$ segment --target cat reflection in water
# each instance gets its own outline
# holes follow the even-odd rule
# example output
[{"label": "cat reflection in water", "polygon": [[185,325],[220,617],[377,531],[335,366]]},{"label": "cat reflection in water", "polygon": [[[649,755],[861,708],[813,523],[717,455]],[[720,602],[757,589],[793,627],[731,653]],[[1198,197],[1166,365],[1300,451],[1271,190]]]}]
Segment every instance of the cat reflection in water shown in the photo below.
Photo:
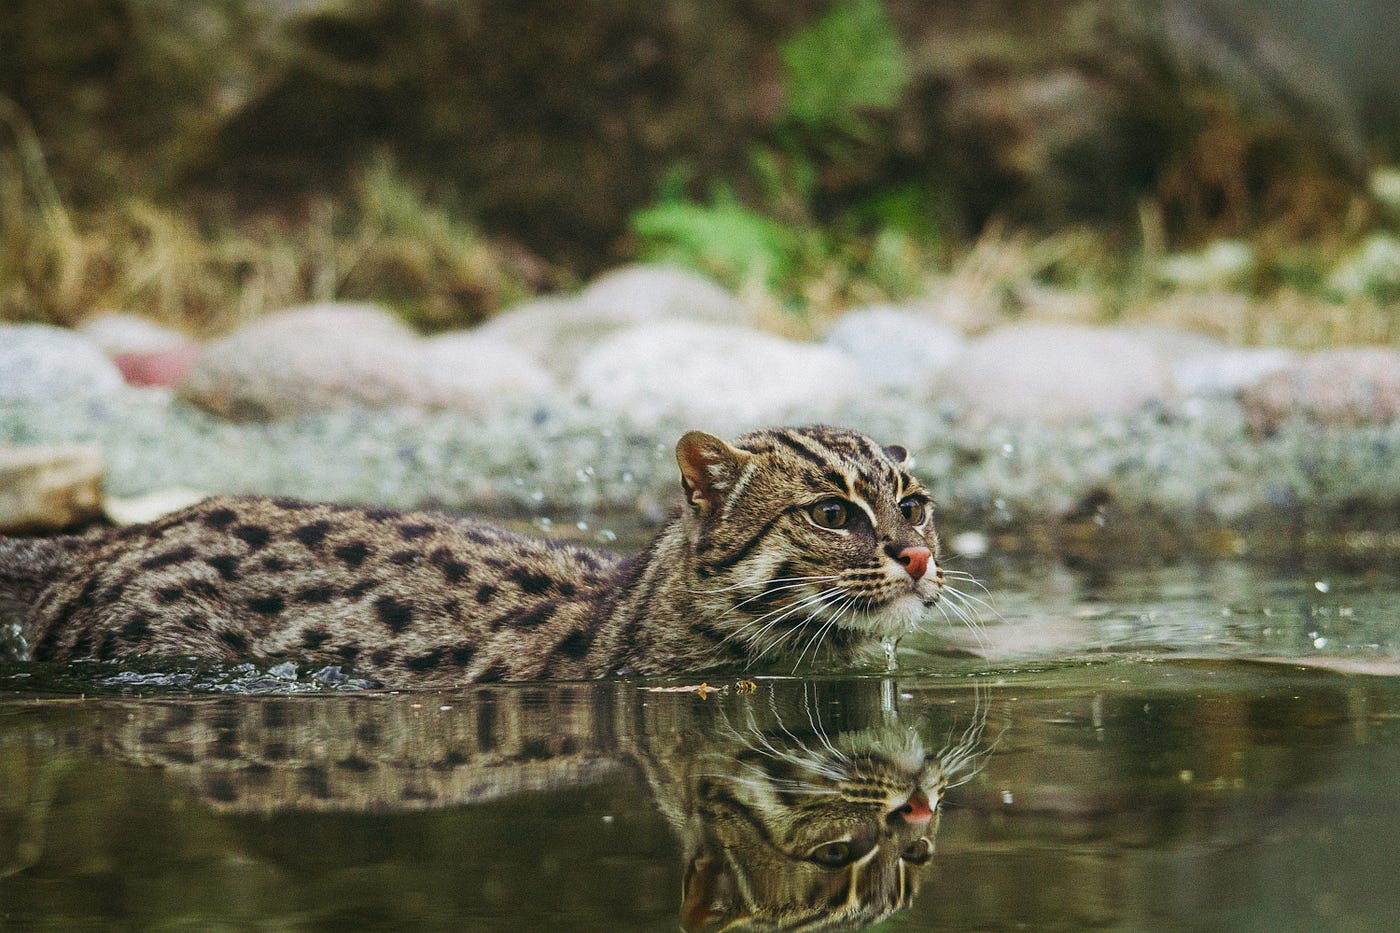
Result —
[{"label": "cat reflection in water", "polygon": [[654,803],[676,838],[681,857],[680,925],[687,931],[860,929],[910,906],[919,889],[921,869],[932,858],[943,793],[974,776],[987,752],[981,738],[987,711],[980,695],[970,715],[934,726],[931,714],[901,718],[879,696],[883,681],[834,684],[766,685],[753,695],[712,697],[654,693],[629,685],[579,685],[547,691],[487,688],[442,699],[446,712],[431,716],[413,696],[298,699],[112,703],[64,735],[36,731],[31,758],[42,766],[55,747],[141,769],[153,767],[217,813],[400,813],[484,804],[529,792],[569,790],[611,775],[642,774]]}]

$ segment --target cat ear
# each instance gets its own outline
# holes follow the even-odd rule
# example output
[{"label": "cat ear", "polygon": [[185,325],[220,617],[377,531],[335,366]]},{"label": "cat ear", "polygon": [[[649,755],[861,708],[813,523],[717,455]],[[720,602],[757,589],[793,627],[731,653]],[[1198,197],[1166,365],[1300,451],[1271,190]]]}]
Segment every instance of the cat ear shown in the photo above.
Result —
[{"label": "cat ear", "polygon": [[733,447],[718,437],[699,431],[691,431],[684,435],[677,444],[676,455],[681,474],[682,486],[691,508],[703,517],[711,514],[738,479],[751,454]]},{"label": "cat ear", "polygon": [[687,866],[683,881],[681,916],[681,928],[686,933],[706,933],[728,927],[747,916],[740,903],[738,885],[733,872],[719,853],[702,850]]},{"label": "cat ear", "polygon": [[908,449],[900,445],[886,445],[882,447],[884,454],[901,467],[906,467],[910,464],[911,460]]}]

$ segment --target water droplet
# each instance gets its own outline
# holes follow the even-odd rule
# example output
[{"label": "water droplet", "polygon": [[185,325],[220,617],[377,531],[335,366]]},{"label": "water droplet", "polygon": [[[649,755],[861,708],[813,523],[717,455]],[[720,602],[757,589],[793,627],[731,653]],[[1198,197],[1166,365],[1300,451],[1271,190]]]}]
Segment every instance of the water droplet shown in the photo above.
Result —
[{"label": "water droplet", "polygon": [[1318,592],[1327,593],[1330,591],[1330,583],[1327,581],[1320,580],[1313,583],[1314,587]]},{"label": "water droplet", "polygon": [[1014,798],[1013,793],[1009,790],[1003,790],[1001,797],[1002,803],[1006,805],[1010,805],[1014,804]]},{"label": "water droplet", "polygon": [[604,528],[597,532],[594,537],[597,540],[604,543],[610,543],[617,540],[617,534],[611,529]]},{"label": "water droplet", "polygon": [[581,520],[575,523],[575,527],[580,531],[587,531],[589,527],[588,522]]},{"label": "water droplet", "polygon": [[1322,649],[1328,646],[1328,638],[1320,636],[1313,639],[1312,643],[1315,649]]}]

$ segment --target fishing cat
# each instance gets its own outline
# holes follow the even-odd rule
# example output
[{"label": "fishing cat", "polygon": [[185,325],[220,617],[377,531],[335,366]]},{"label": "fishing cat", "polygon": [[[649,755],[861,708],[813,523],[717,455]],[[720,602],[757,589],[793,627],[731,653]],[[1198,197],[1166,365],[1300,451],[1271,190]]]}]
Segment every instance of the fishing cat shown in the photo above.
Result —
[{"label": "fishing cat", "polygon": [[224,659],[279,658],[348,666],[386,686],[438,686],[472,682],[692,672],[719,666],[748,666],[781,656],[801,662],[823,650],[838,663],[880,643],[892,643],[929,617],[945,588],[929,496],[909,470],[908,452],[848,430],[815,426],[750,432],[729,443],[706,433],[690,431],[676,445],[685,504],[641,553],[629,559],[512,533],[489,524],[428,513],[314,504],[287,499],[214,498],[149,524],[47,541],[0,541],[0,619],[8,603],[37,660],[164,655]]}]

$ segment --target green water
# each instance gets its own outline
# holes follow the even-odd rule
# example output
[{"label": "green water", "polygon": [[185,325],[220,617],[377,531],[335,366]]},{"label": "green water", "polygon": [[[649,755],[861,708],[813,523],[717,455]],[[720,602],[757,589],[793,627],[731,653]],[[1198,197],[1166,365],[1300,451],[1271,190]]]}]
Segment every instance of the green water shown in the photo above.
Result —
[{"label": "green water", "polygon": [[[1142,570],[1071,569],[1039,562],[973,567],[993,595],[977,635],[952,625],[903,646],[895,675],[709,679],[717,694],[654,690],[698,681],[508,687],[397,695],[316,684],[305,671],[164,671],[93,665],[59,669],[12,663],[0,667],[0,922],[3,930],[677,930],[689,871],[705,832],[693,782],[739,752],[767,756],[878,752],[909,742],[965,761],[946,796],[933,859],[909,870],[917,891],[879,930],[1374,930],[1395,928],[1400,897],[1400,586],[1393,571],[1359,566],[1319,570],[1223,562]],[[754,887],[786,885],[813,865],[730,851]]]}]

